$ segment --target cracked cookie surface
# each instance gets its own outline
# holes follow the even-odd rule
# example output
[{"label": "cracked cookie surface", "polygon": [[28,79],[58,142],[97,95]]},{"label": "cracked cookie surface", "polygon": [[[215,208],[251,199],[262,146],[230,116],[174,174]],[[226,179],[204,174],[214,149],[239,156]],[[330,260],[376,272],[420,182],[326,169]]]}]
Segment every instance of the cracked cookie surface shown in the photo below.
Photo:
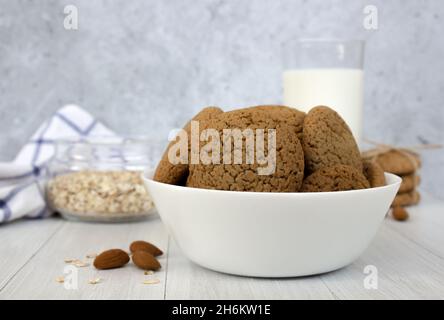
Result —
[{"label": "cracked cookie surface", "polygon": [[300,111],[294,108],[278,105],[260,105],[256,106],[250,107],[240,110],[246,110],[244,111],[253,110],[259,110],[273,113],[273,119],[280,121],[285,122],[296,132],[298,137],[300,141],[302,141],[303,127],[303,123],[306,115],[305,112]]},{"label": "cracked cookie surface", "polygon": [[420,183],[420,176],[415,174],[411,174],[409,175],[401,176],[402,180],[400,187],[398,191],[400,193],[409,192],[415,189]]},{"label": "cracked cookie surface", "polygon": [[399,193],[397,194],[392,204],[392,207],[397,206],[408,206],[418,204],[420,200],[420,194],[417,190],[413,190],[409,192]]},{"label": "cracked cookie surface", "polygon": [[355,168],[347,165],[338,164],[333,166],[322,168],[316,171],[304,179],[304,181],[301,190],[303,192],[318,192],[341,191],[362,189],[369,188],[370,184],[362,173]]},{"label": "cracked cookie surface", "polygon": [[372,187],[376,187],[385,186],[386,184],[384,172],[380,165],[375,161],[367,160],[363,160],[363,172],[365,176],[369,182],[371,186]]},{"label": "cracked cookie surface", "polygon": [[[168,157],[168,153],[170,149],[177,141],[178,137],[176,139],[170,142],[161,159],[158,165],[154,174],[154,180],[160,182],[171,184],[184,184],[188,175],[189,169],[189,165],[180,163],[178,164],[173,164],[169,161]],[[190,153],[190,143],[191,121],[198,121],[203,122],[208,120],[223,112],[220,108],[216,107],[206,107],[193,117],[183,128],[188,135],[188,156]]]},{"label": "cracked cookie surface", "polygon": [[357,144],[348,126],[342,118],[335,111],[328,107],[322,106],[318,106],[311,109],[304,120],[302,144],[305,155],[305,163],[307,171],[311,173],[325,167],[329,167],[338,164],[342,164],[351,166],[362,172],[363,169],[361,157]]},{"label": "cracked cookie surface", "polygon": [[[419,154],[409,150],[399,149],[393,149],[386,152],[380,154],[375,157],[375,159],[383,169],[384,171],[392,173],[399,175],[406,175],[414,173],[417,169],[421,167],[421,162]],[[363,157],[369,157],[366,155],[371,154],[372,150],[363,153]]]},{"label": "cracked cookie surface", "polygon": [[[186,185],[191,187],[222,190],[268,192],[295,192],[299,190],[302,183],[304,170],[304,154],[298,136],[298,127],[300,135],[304,113],[290,108],[278,106],[257,106],[223,113],[206,122],[206,128],[213,128],[219,132],[221,145],[220,150],[220,159],[223,159],[223,144],[229,141],[223,139],[223,129],[252,129],[256,140],[256,129],[265,129],[264,142],[265,158],[268,154],[268,129],[276,129],[276,160],[274,173],[267,175],[258,175],[258,168],[268,166],[265,164],[259,165],[255,156],[253,165],[245,163],[247,153],[245,139],[242,144],[242,164],[224,164],[222,160],[220,164],[190,164],[190,171]],[[234,145],[232,139],[229,140],[234,152]]]}]

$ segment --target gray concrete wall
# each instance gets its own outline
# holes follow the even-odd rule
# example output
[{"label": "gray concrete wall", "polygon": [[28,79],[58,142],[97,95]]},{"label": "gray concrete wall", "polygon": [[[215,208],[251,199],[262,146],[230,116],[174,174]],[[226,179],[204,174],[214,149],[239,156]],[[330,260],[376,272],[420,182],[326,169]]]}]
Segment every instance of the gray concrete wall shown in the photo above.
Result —
[{"label": "gray concrete wall", "polygon": [[[302,0],[288,1],[187,1],[179,0],[157,1],[78,0],[64,1],[0,1],[0,159],[9,159],[42,121],[63,104],[76,103],[87,109],[119,132],[133,134],[150,134],[165,138],[170,128],[179,126],[203,105],[214,104],[230,109],[247,105],[281,102],[282,47],[289,39],[303,37],[325,37],[362,38],[367,40],[365,108],[365,134],[367,138],[395,144],[410,145],[425,142],[444,142],[444,62],[444,1],[434,0],[351,1]],[[444,150],[424,153],[423,188],[444,199]],[[379,16],[379,27],[376,31],[363,29],[363,9],[367,4],[377,5]],[[79,30],[66,31],[63,26],[65,4],[75,4],[79,11]]]}]

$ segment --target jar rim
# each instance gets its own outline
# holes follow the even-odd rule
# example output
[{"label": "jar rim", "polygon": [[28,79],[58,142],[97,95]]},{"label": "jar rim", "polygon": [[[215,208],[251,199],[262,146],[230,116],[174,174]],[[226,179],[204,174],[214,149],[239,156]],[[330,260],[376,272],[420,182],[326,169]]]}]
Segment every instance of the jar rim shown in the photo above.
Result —
[{"label": "jar rim", "polygon": [[96,135],[92,136],[77,137],[75,136],[70,137],[66,137],[54,140],[54,144],[59,145],[76,145],[83,144],[87,145],[108,146],[120,145],[137,144],[141,144],[156,143],[165,142],[161,139],[152,137],[153,136],[137,135],[128,135],[124,136],[112,135]]}]

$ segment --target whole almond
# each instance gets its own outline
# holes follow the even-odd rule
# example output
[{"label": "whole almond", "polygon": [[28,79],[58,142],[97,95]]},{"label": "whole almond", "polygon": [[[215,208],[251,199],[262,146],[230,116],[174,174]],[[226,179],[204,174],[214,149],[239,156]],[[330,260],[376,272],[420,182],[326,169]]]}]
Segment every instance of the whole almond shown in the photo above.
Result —
[{"label": "whole almond", "polygon": [[98,255],[94,260],[94,266],[98,269],[109,269],[118,268],[123,266],[128,263],[130,259],[128,253],[120,249],[111,249],[106,251],[105,251]]},{"label": "whole almond", "polygon": [[394,219],[400,221],[404,221],[408,219],[409,215],[406,209],[401,206],[394,206],[396,207],[392,208],[392,215]]},{"label": "whole almond", "polygon": [[161,265],[153,255],[146,251],[137,251],[133,253],[132,258],[134,264],[138,267],[144,270],[157,270],[161,268]]},{"label": "whole almond", "polygon": [[137,251],[145,251],[153,255],[154,256],[158,256],[163,254],[163,253],[159,248],[154,245],[150,243],[145,241],[139,240],[140,241],[135,241],[131,243],[130,247],[130,251],[133,253]]}]

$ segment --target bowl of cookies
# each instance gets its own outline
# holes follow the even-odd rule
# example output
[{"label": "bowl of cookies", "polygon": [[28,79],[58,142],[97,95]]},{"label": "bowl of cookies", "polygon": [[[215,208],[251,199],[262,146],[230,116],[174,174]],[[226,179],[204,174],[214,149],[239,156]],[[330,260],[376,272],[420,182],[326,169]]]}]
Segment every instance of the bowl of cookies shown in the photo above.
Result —
[{"label": "bowl of cookies", "polygon": [[361,255],[375,236],[398,190],[401,178],[385,172],[374,162],[363,159],[349,127],[335,111],[325,106],[314,107],[307,114],[290,107],[265,105],[224,112],[216,107],[205,108],[190,120],[168,145],[163,156],[154,172],[144,172],[143,179],[164,224],[186,256],[194,262],[204,267],[221,272],[245,276],[266,277],[290,277],[312,275],[339,269],[351,263]]}]

